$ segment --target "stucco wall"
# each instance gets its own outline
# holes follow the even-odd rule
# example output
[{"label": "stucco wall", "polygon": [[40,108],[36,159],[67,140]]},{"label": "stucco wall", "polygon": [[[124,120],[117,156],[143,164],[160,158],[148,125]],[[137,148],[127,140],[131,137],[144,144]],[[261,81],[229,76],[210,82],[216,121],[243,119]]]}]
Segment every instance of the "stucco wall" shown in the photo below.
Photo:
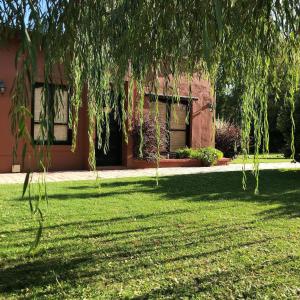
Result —
[{"label": "stucco wall", "polygon": [[[213,148],[215,144],[214,133],[214,127],[215,111],[210,111],[209,104],[215,102],[215,100],[211,93],[210,85],[208,81],[200,78],[195,75],[192,79],[191,87],[193,100],[190,118],[190,146],[194,148],[212,146]],[[133,149],[133,138],[132,133],[129,133],[129,139],[127,155],[127,162],[126,166],[130,168],[136,166],[132,149]],[[179,84],[180,96],[187,97],[189,96],[189,83],[186,78],[182,77]],[[138,109],[137,105],[139,98],[136,88],[134,91],[134,96],[136,105],[132,108],[134,112],[133,119],[137,117],[139,109]],[[163,95],[164,79],[160,77],[159,89],[157,93]],[[147,114],[149,110],[149,105],[147,97],[145,98],[144,114]]]},{"label": "stucco wall", "polygon": [[[1,46],[0,51],[0,80],[4,80],[6,87],[6,91],[4,95],[0,95],[0,172],[11,172],[11,168],[13,163],[13,154],[14,139],[11,132],[11,126],[9,114],[11,107],[11,91],[16,72],[15,67],[15,56],[18,46],[17,40],[9,42],[9,45]],[[87,135],[86,137],[87,128],[86,107],[83,107],[80,111],[80,118],[78,130],[78,136],[77,149],[74,154],[70,151],[71,147],[67,145],[59,145],[51,146],[51,162],[50,169],[55,170],[87,169],[87,155],[88,151],[87,144]],[[23,172],[29,169],[36,169],[36,161],[34,157],[32,149],[28,149],[25,164],[22,168]],[[36,79],[37,82],[43,82],[43,58],[41,53],[39,53],[38,72]],[[20,164],[21,160],[22,142],[18,148],[18,156],[15,163]],[[54,81],[60,82],[61,78],[58,76],[54,76]],[[27,125],[30,129],[31,123],[29,119]]]},{"label": "stucco wall", "polygon": [[[13,40],[9,45],[0,47],[0,80],[4,81],[7,89],[4,95],[0,95],[0,172],[11,172],[11,168],[13,163],[13,153],[14,139],[11,133],[9,112],[11,108],[11,97],[10,93],[16,72],[15,67],[15,56],[18,46],[17,40]],[[190,124],[190,142],[192,147],[214,146],[214,137],[213,122],[214,112],[209,111],[207,104],[214,101],[210,93],[210,87],[208,82],[195,76],[192,82],[192,96],[197,98],[193,103]],[[51,161],[50,170],[61,170],[88,169],[88,152],[89,152],[87,131],[88,125],[86,100],[86,92],[83,92],[83,106],[80,110],[79,115],[79,122],[77,142],[77,150],[72,154],[70,145],[57,145],[51,146]],[[133,167],[133,142],[131,132],[128,132],[128,145],[123,140],[122,153],[122,161],[124,166],[129,167]],[[25,163],[22,167],[22,171],[30,170],[36,170],[36,161],[34,157],[32,149],[28,149]],[[36,82],[43,82],[43,58],[42,53],[39,53],[38,70],[36,77]],[[182,78],[180,82],[180,96],[189,96],[189,85],[186,79]],[[15,163],[20,165],[21,161],[22,142],[18,149],[18,155]],[[61,83],[62,79],[58,73],[53,76],[54,83]],[[134,93],[135,100],[139,98],[135,88]],[[31,121],[28,119],[27,125],[30,130]],[[164,84],[162,78],[161,81],[161,88]],[[145,112],[147,109],[147,104],[145,104]],[[162,93],[162,87],[159,92]],[[133,108],[136,113],[136,107]]]}]

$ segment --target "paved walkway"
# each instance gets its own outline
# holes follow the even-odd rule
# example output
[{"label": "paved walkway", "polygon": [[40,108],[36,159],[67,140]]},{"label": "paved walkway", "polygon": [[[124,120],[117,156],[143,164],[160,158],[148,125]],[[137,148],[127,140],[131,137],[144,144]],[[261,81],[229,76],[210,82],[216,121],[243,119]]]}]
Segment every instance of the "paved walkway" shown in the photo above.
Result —
[{"label": "paved walkway", "polygon": [[[241,171],[244,165],[240,164],[232,164],[225,166],[203,167],[189,167],[167,168],[160,168],[158,171],[160,176],[168,176],[190,174],[237,171]],[[96,176],[96,172],[88,171],[64,171],[62,172],[51,172],[47,173],[46,178],[46,182],[74,181],[85,180],[95,180]],[[114,178],[137,177],[151,177],[156,175],[156,168],[149,168],[147,169],[133,169],[111,170],[106,170],[98,171],[98,176],[101,178]],[[26,175],[25,173],[8,173],[6,174],[0,174],[0,184],[6,184],[23,183]],[[260,163],[260,170],[275,169],[300,169],[300,163]],[[33,180],[36,181],[40,179],[39,173],[33,173]],[[248,164],[245,166],[247,170],[252,170],[254,165]]]}]

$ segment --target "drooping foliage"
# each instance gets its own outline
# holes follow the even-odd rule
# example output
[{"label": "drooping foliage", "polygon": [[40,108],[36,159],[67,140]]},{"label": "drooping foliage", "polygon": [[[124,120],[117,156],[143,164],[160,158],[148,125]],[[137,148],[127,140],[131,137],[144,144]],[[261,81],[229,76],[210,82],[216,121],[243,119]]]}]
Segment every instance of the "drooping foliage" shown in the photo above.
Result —
[{"label": "drooping foliage", "polygon": [[241,139],[241,135],[240,128],[235,124],[225,120],[221,119],[217,119],[215,125],[215,147],[219,150],[220,150],[224,153],[225,157],[232,158],[236,156],[240,151],[241,146],[240,143]]},{"label": "drooping foliage", "polygon": [[[284,153],[287,158],[291,155],[290,143],[291,145],[291,138],[290,129],[292,125],[292,122],[289,117],[290,115],[291,107],[290,103],[285,103],[280,107],[277,120],[277,126],[278,130],[282,133],[284,140],[285,144]],[[296,94],[295,99],[294,107],[295,133],[295,138],[294,142],[295,150],[295,158],[298,162],[299,161],[300,157],[300,136],[299,132],[300,128],[300,94]]]},{"label": "drooping foliage", "polygon": [[[189,77],[195,74],[209,79],[213,89],[216,76],[221,65],[224,83],[233,81],[243,90],[241,107],[242,129],[242,149],[245,155],[249,150],[250,129],[254,126],[254,141],[256,154],[261,149],[268,152],[268,139],[267,98],[269,86],[279,93],[283,78],[286,89],[286,98],[292,108],[291,112],[292,146],[294,139],[293,133],[294,125],[293,116],[294,96],[299,86],[299,65],[300,55],[299,28],[300,4],[299,0],[159,0],[146,0],[142,1],[130,0],[43,0],[39,1],[25,0],[0,0],[0,40],[4,42],[16,35],[19,40],[19,49],[16,56],[16,76],[12,92],[12,107],[11,112],[12,128],[17,144],[20,139],[25,139],[25,145],[32,144],[31,136],[25,124],[30,115],[29,105],[32,85],[35,81],[39,51],[43,51],[45,83],[51,83],[56,69],[62,69],[66,81],[70,87],[72,112],[69,125],[73,128],[73,151],[76,147],[76,136],[79,109],[82,105],[82,91],[87,91],[89,126],[90,155],[89,160],[91,167],[95,168],[94,141],[94,134],[97,129],[98,136],[102,136],[102,130],[106,130],[106,138],[99,141],[99,147],[106,147],[109,136],[108,112],[113,109],[126,135],[126,126],[130,129],[133,111],[137,109],[142,112],[145,88],[157,94],[159,75],[165,78],[164,92],[178,97],[177,79],[183,74]],[[140,96],[139,107],[133,106],[134,87]],[[47,120],[47,114],[42,114],[40,118]],[[159,138],[159,122],[157,122],[157,137]],[[139,117],[142,124],[143,113],[139,113]],[[117,108],[121,100],[121,113]],[[285,68],[274,67],[278,63]],[[47,126],[47,122],[41,122],[41,126]],[[50,145],[49,139],[43,144]],[[44,91],[47,96],[47,84]],[[124,80],[129,83],[124,86]]]},{"label": "drooping foliage", "polygon": [[[78,121],[78,109],[82,103],[82,88],[87,86],[90,120],[96,120],[98,134],[102,130],[108,110],[102,109],[109,104],[114,106],[120,96],[125,102],[124,78],[131,83],[135,80],[142,99],[144,86],[153,87],[158,75],[164,76],[167,82],[169,74],[198,74],[207,76],[213,84],[220,61],[223,71],[224,83],[228,78],[243,86],[243,98],[242,111],[244,139],[244,148],[247,149],[247,138],[251,120],[256,124],[255,135],[258,148],[263,141],[267,150],[267,134],[266,105],[267,88],[270,81],[275,90],[279,85],[276,78],[284,78],[278,72],[283,69],[273,67],[274,59],[285,66],[285,84],[289,86],[287,98],[292,102],[299,79],[299,25],[300,5],[298,0],[238,1],[211,0],[163,1],[159,0],[137,1],[130,0],[96,1],[41,0],[41,1],[20,0],[1,1],[0,8],[1,42],[8,38],[8,33],[14,30],[20,38],[20,47],[16,59],[17,73],[13,91],[13,107],[12,112],[13,128],[15,133],[27,117],[31,83],[35,81],[38,51],[43,50],[45,61],[44,73],[46,81],[50,81],[56,65],[63,65],[65,76],[72,89],[72,113],[71,123],[75,134]],[[128,118],[131,110],[122,105],[126,112],[120,115],[124,120]],[[117,91],[114,101],[110,101],[110,89]],[[75,147],[76,134],[72,145]],[[132,89],[134,84],[128,84]]]},{"label": "drooping foliage", "polygon": [[[158,148],[157,139],[157,131],[155,119],[150,115],[146,114],[143,119],[142,126],[139,119],[135,120],[132,132],[134,142],[133,149],[134,157],[138,159],[140,158],[149,161],[157,161],[157,155],[160,154],[157,150],[159,148],[161,152],[165,152],[169,145],[168,136],[168,132],[166,126],[160,122],[160,136],[159,141],[160,143]],[[140,140],[142,136],[143,140],[142,144]],[[142,148],[140,150],[141,144]]]}]

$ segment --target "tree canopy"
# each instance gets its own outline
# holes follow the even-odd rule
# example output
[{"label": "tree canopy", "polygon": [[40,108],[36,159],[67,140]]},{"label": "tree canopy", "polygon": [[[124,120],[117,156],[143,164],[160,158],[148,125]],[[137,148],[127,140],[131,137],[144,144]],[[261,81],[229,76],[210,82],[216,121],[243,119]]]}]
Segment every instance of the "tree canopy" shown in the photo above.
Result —
[{"label": "tree canopy", "polygon": [[[29,136],[24,128],[20,135],[20,128],[29,114],[29,89],[34,81],[37,65],[37,51],[42,49],[45,59],[44,74],[46,82],[50,82],[53,70],[57,64],[63,64],[72,90],[72,116],[70,124],[76,134],[78,120],[78,110],[82,103],[81,94],[84,85],[88,88],[88,108],[90,121],[89,136],[93,135],[96,119],[97,129],[99,135],[107,120],[103,107],[109,101],[113,105],[120,99],[107,91],[113,89],[116,95],[121,95],[123,114],[119,114],[126,133],[125,123],[131,116],[131,105],[126,106],[124,86],[124,77],[129,80],[129,91],[128,102],[132,101],[133,82],[136,82],[142,108],[145,85],[157,92],[157,79],[160,74],[168,83],[168,93],[177,96],[176,79],[181,73],[189,77],[196,73],[210,80],[213,87],[217,74],[222,73],[222,83],[234,82],[242,88],[242,147],[246,154],[249,147],[249,135],[251,124],[254,124],[255,147],[257,152],[263,147],[267,152],[268,144],[267,99],[270,87],[279,94],[280,87],[285,84],[286,98],[293,107],[295,93],[299,86],[299,60],[300,4],[298,0],[174,0],[170,1],[160,0],[88,0],[43,0],[39,1],[25,0],[0,0],[0,15],[1,41],[7,40],[12,31],[17,31],[20,37],[20,48],[16,55],[16,66],[18,70],[13,90],[12,125],[16,138]],[[90,165],[95,166],[93,147],[90,147]],[[73,149],[77,141],[74,133]],[[170,84],[170,73],[173,79]],[[94,139],[90,138],[91,146]]]}]

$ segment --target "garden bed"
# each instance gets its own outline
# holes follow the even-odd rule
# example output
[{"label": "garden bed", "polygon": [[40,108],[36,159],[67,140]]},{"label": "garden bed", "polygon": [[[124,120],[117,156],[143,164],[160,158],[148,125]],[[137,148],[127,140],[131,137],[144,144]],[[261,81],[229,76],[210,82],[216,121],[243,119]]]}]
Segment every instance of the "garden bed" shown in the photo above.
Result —
[{"label": "garden bed", "polygon": [[[163,168],[172,167],[201,167],[203,166],[200,160],[196,159],[186,158],[179,159],[173,158],[175,159],[161,159],[160,162],[159,167]],[[129,167],[130,168],[138,169],[143,168],[155,168],[156,166],[156,162],[154,161],[149,161],[137,159],[133,159]],[[218,159],[217,165],[228,165],[231,159],[227,158],[223,158],[219,160]]]}]

